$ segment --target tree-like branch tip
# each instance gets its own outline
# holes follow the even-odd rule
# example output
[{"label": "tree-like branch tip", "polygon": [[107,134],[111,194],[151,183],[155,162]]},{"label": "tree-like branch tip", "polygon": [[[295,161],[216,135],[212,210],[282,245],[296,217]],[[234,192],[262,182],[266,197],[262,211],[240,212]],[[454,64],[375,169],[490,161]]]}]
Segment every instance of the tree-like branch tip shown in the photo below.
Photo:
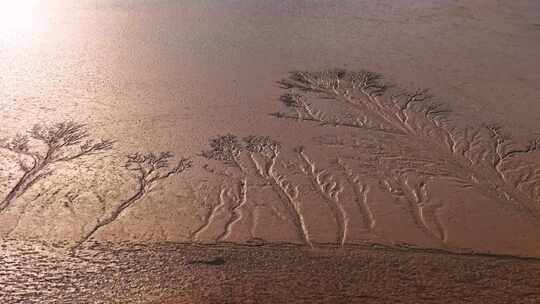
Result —
[{"label": "tree-like branch tip", "polygon": [[16,134],[11,140],[9,139],[4,139],[0,140],[0,147],[11,151],[17,153],[24,153],[29,152],[29,140],[28,136],[19,134]]},{"label": "tree-like branch tip", "polygon": [[304,95],[296,93],[286,93],[282,95],[281,95],[279,99],[285,106],[292,108],[298,108],[302,107],[305,103],[306,102],[306,98]]},{"label": "tree-like branch tip", "polygon": [[157,153],[151,152],[144,153],[137,152],[126,155],[126,161],[124,166],[127,170],[137,172],[141,183],[144,185],[149,185],[156,181],[164,179],[181,173],[192,167],[192,160],[188,158],[181,158],[175,167],[168,169],[170,166],[170,160],[175,156],[171,151]]},{"label": "tree-like branch tip", "polygon": [[485,123],[481,125],[489,132],[490,136],[494,139],[499,139],[504,140],[508,138],[503,132],[503,129],[499,124],[495,123]]},{"label": "tree-like branch tip", "polygon": [[71,146],[79,144],[84,139],[90,135],[85,124],[78,123],[71,121],[61,122],[50,125],[35,124],[29,132],[30,136],[35,139],[43,142],[49,145],[67,146]]},{"label": "tree-like branch tip", "polygon": [[284,118],[288,115],[282,112],[273,112],[275,113],[270,113],[269,115],[279,118]]},{"label": "tree-like branch tip", "polygon": [[540,141],[537,139],[531,139],[533,140],[529,140],[526,146],[526,150],[527,149],[532,152],[533,151],[535,151],[540,150]]},{"label": "tree-like branch tip", "polygon": [[294,150],[296,153],[303,153],[305,149],[306,148],[302,145],[295,147]]},{"label": "tree-like branch tip", "polygon": [[427,104],[426,104],[423,109],[426,116],[435,117],[442,117],[451,112],[441,104],[439,103],[432,102]]},{"label": "tree-like branch tip", "polygon": [[245,149],[250,152],[255,153],[261,153],[267,156],[272,156],[271,154],[278,154],[281,148],[281,144],[268,136],[259,136],[251,135],[243,138],[243,140],[245,145]]},{"label": "tree-like branch tip", "polygon": [[[36,124],[28,131],[28,135],[32,138],[46,145],[47,151],[44,157],[47,162],[69,161],[83,156],[96,154],[103,151],[112,149],[113,145],[116,142],[112,140],[102,139],[96,143],[93,139],[88,139],[90,135],[86,124],[79,123],[71,121],[61,122],[50,125]],[[75,153],[70,153],[65,149],[78,145],[79,152]]]},{"label": "tree-like branch tip", "polygon": [[401,111],[407,110],[415,104],[418,103],[423,103],[432,100],[434,96],[431,94],[429,94],[429,89],[419,89],[412,91],[402,90],[399,92],[390,96],[389,99],[391,102],[398,106]]},{"label": "tree-like branch tip", "polygon": [[429,89],[418,89],[411,93],[406,93],[407,98],[412,101],[415,102],[422,102],[433,98],[434,97],[433,95],[429,93]]},{"label": "tree-like branch tip", "polygon": [[379,96],[385,93],[390,87],[390,85],[384,83],[382,75],[373,72],[367,71],[361,71],[359,72],[351,72],[352,77],[351,78],[354,82],[357,87],[362,90],[367,91],[374,96]]},{"label": "tree-like branch tip", "polygon": [[173,171],[177,174],[185,171],[188,169],[192,168],[193,164],[193,161],[190,159],[186,158],[182,158],[178,163],[176,167],[175,167]]},{"label": "tree-like branch tip", "polygon": [[237,136],[232,134],[228,134],[226,135],[220,135],[210,140],[210,149],[202,152],[202,156],[206,158],[223,162],[230,165],[233,165],[238,161],[236,160],[244,149]]},{"label": "tree-like branch tip", "polygon": [[87,152],[94,151],[102,151],[111,150],[116,142],[117,141],[105,139],[101,139],[99,142],[95,142],[92,140],[88,140],[83,144],[79,147],[81,151],[89,151]]}]

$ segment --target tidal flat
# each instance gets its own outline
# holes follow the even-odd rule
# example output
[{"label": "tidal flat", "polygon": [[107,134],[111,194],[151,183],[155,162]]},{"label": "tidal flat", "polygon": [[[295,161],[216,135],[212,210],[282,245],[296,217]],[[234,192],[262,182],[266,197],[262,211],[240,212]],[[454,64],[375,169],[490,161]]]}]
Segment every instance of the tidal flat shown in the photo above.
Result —
[{"label": "tidal flat", "polygon": [[536,1],[262,1],[68,0],[23,1],[0,3],[0,303],[539,303],[537,278],[540,255],[540,149],[538,89],[540,65],[540,4]]}]

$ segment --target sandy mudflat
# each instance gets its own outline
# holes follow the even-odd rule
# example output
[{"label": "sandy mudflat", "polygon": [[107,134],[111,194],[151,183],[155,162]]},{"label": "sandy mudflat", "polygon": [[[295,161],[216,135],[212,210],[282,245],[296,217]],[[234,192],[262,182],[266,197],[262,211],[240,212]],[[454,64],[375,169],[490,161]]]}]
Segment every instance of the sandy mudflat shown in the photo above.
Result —
[{"label": "sandy mudflat", "polygon": [[540,80],[540,4],[536,1],[270,1],[52,0],[34,4],[20,0],[20,4],[0,4],[0,192],[1,303],[341,303],[538,303],[540,287],[535,283],[540,255],[540,149],[538,87]]},{"label": "sandy mudflat", "polygon": [[457,255],[421,250],[363,246],[351,247],[338,250],[326,249],[314,250],[286,244],[240,246],[232,244],[204,245],[158,243],[148,246],[131,244],[93,244],[70,255],[58,252],[58,248],[33,242],[4,241],[8,246],[2,248],[2,269],[0,278],[3,288],[0,292],[5,303],[154,303],[158,304],[203,303],[537,303],[540,299],[538,276],[540,272],[540,260],[509,257],[492,257],[473,255]]}]

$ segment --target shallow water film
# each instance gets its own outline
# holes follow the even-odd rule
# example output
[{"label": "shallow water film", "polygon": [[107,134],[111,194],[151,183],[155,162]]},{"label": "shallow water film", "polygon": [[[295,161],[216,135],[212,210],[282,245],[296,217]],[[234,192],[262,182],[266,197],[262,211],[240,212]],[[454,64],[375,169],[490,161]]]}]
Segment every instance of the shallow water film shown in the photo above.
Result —
[{"label": "shallow water film", "polygon": [[22,0],[0,4],[0,303],[540,303],[540,298],[540,191],[540,137],[537,130],[540,111],[536,86],[540,83],[540,4],[536,1],[279,1]]}]

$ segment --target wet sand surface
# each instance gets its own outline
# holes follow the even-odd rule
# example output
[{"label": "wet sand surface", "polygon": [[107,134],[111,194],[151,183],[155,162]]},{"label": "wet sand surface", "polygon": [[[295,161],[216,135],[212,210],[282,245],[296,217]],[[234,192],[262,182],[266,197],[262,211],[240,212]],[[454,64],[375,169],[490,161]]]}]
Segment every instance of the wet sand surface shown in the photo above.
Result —
[{"label": "wet sand surface", "polygon": [[[105,0],[79,1],[50,0],[31,6],[3,6],[0,21],[0,228],[2,264],[0,298],[17,303],[201,303],[321,302],[326,303],[534,303],[540,301],[534,281],[540,255],[540,142],[537,130],[540,38],[540,4],[536,1],[186,1]],[[62,244],[42,247],[39,242]],[[94,251],[87,246],[101,241]]]},{"label": "wet sand surface", "polygon": [[5,241],[2,251],[1,283],[9,285],[0,291],[5,303],[154,303],[158,304],[201,303],[537,303],[540,298],[540,283],[536,279],[540,272],[540,260],[468,255],[456,255],[422,250],[361,246],[345,248],[341,250],[321,249],[316,250],[281,244],[242,246],[231,244],[207,246],[165,243],[148,245],[124,244],[95,244],[74,253],[60,253],[58,247],[31,242]]}]

